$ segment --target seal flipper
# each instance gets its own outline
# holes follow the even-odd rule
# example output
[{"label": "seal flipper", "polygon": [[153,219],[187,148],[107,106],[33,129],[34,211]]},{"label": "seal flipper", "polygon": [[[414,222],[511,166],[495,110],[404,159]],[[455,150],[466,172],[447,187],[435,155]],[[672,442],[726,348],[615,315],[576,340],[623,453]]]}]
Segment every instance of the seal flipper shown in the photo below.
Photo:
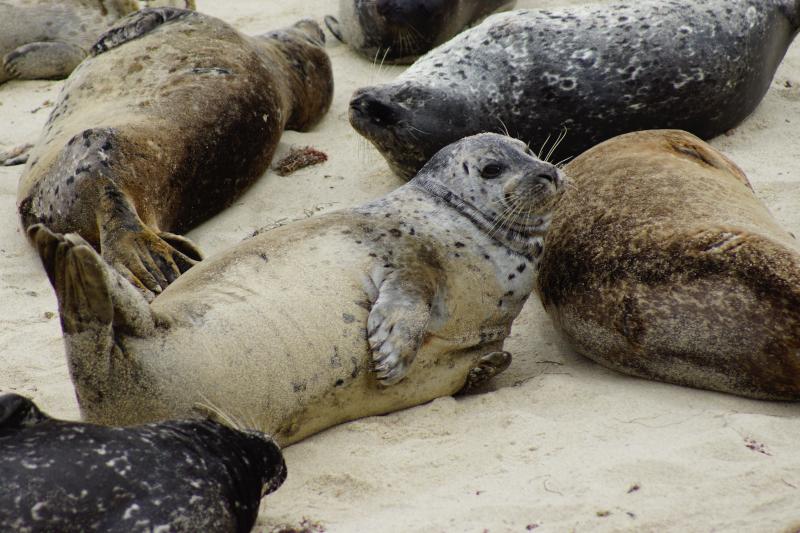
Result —
[{"label": "seal flipper", "polygon": [[127,42],[138,38],[148,33],[162,24],[191,15],[194,11],[169,7],[160,7],[140,10],[126,17],[101,35],[91,49],[90,54],[95,56],[117,47]]},{"label": "seal flipper", "polygon": [[156,319],[144,297],[126,280],[106,264],[93,248],[77,234],[62,235],[54,234],[40,223],[28,228],[28,236],[36,247],[48,276],[56,292],[70,371],[80,402],[101,403],[103,399],[113,395],[113,391],[119,388],[114,376],[126,370],[133,372],[133,363],[118,344],[119,338],[126,335],[143,337],[155,333]]},{"label": "seal flipper", "polygon": [[50,419],[43,414],[31,400],[18,394],[9,393],[0,395],[0,431],[33,426]]},{"label": "seal flipper", "polygon": [[326,15],[324,18],[324,22],[326,26],[333,36],[338,40],[343,43],[345,43],[341,33],[340,23],[336,18],[330,15]]},{"label": "seal flipper", "polygon": [[512,360],[511,354],[506,351],[499,351],[489,353],[481,357],[476,366],[471,369],[467,377],[466,383],[456,394],[468,394],[481,386],[491,379],[505,370],[509,367]]},{"label": "seal flipper", "polygon": [[88,54],[78,46],[62,42],[34,42],[19,47],[4,56],[3,60],[4,68],[13,78],[26,80],[39,79],[49,79],[66,78]]},{"label": "seal flipper", "polygon": [[20,145],[7,150],[0,151],[0,164],[7,166],[11,166],[25,164],[29,157],[30,152],[33,147],[33,145],[29,143]]},{"label": "seal flipper", "polygon": [[[164,232],[165,239],[151,229],[141,220],[127,195],[112,183],[107,183],[100,192],[100,205],[98,211],[98,221],[100,237],[100,248],[102,257],[132,284],[141,290],[147,298],[151,299],[202,258],[198,248],[190,241],[173,234]],[[191,256],[181,252],[180,248],[191,252]],[[176,243],[179,247],[173,247],[168,241]]]},{"label": "seal flipper", "polygon": [[432,314],[432,305],[437,286],[437,282],[422,273],[399,269],[384,276],[382,271],[373,274],[370,280],[377,289],[368,318],[367,327],[369,345],[373,353],[373,369],[378,380],[384,385],[394,385],[405,377],[424,339]]}]

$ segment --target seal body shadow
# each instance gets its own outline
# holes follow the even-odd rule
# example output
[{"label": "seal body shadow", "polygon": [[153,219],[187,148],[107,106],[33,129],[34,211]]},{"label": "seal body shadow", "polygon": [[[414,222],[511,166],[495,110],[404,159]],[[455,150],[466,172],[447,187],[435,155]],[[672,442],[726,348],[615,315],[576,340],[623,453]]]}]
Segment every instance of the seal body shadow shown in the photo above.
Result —
[{"label": "seal body shadow", "polygon": [[376,145],[396,173],[409,180],[438,149],[454,140],[481,131],[505,131],[547,154],[561,133],[564,137],[551,154],[552,162],[575,156],[602,141],[630,131],[660,128],[684,129],[706,140],[735,127],[755,109],[770,86],[773,75],[800,27],[796,0],[711,0],[707,2],[647,0],[608,4],[593,4],[549,10],[520,10],[494,15],[425,55],[393,82],[359,90],[352,99],[350,120],[356,130]]},{"label": "seal body shadow", "polygon": [[106,32],[92,48],[92,55],[69,78],[20,179],[17,203],[24,228],[43,222],[56,232],[77,232],[99,250],[105,259],[151,298],[201,257],[195,245],[177,234],[183,232],[225,208],[267,170],[284,127],[301,130],[312,127],[327,112],[332,96],[332,74],[321,31],[313,22],[303,21],[288,29],[253,37],[244,36],[220,20],[194,12],[171,8],[141,9]]},{"label": "seal body shadow", "polygon": [[[0,3],[0,84],[11,79],[44,79],[65,78],[86,57],[91,46],[102,32],[119,19],[139,9],[140,5],[134,0],[104,0],[93,2],[78,0],[68,0],[56,2],[44,2],[33,0],[5,0]],[[194,0],[164,0],[160,1],[143,2],[147,7],[168,6],[195,9]]]},{"label": "seal body shadow", "polygon": [[690,134],[677,131],[649,131],[620,136],[595,147],[571,162],[565,169],[575,187],[565,193],[555,211],[536,288],[553,323],[580,353],[606,366],[635,376],[762,399],[800,400],[800,244],[778,225],[754,194],[743,172],[715,149]]},{"label": "seal body shadow", "polygon": [[[475,386],[508,366],[510,355],[499,353],[513,321],[531,292],[549,211],[563,184],[559,171],[529,155],[524,144],[493,134],[466,139],[438,154],[418,179],[392,193],[358,208],[327,214],[262,233],[213,258],[205,260],[180,277],[150,304],[76,235],[58,236],[38,224],[29,231],[57,295],[69,366],[83,416],[94,423],[127,424],[191,415],[196,404],[208,403],[287,445],[340,422],[402,409]],[[510,217],[484,194],[503,203],[508,196],[526,203],[507,206],[521,216]],[[506,168],[487,180],[477,175],[479,165],[494,171],[501,165],[487,161],[502,161]]]},{"label": "seal body shadow", "polygon": [[469,26],[495,11],[513,8],[515,0],[339,0],[338,20],[327,16],[326,23],[333,34],[352,48],[375,62],[409,64],[433,48],[445,42]]},{"label": "seal body shadow", "polygon": [[98,531],[119,532],[167,530],[177,532],[213,531],[237,533],[250,531],[256,519],[262,496],[277,489],[287,475],[280,448],[268,437],[260,433],[239,431],[209,420],[173,421],[128,428],[115,428],[53,419],[40,412],[33,402],[15,394],[0,395],[0,477],[4,481],[0,494],[0,528],[4,531],[54,531],[65,532]]}]

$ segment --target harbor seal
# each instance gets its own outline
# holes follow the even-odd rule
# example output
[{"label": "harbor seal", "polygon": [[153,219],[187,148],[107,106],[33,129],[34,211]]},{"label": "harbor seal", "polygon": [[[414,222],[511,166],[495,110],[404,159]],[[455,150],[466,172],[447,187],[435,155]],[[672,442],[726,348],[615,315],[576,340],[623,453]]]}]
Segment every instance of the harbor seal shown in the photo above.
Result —
[{"label": "harbor seal", "polygon": [[398,175],[409,179],[439,148],[461,137],[484,131],[506,131],[538,148],[562,135],[562,141],[551,153],[552,161],[562,161],[618,134],[645,129],[680,128],[707,139],[733,128],[754,110],[770,86],[773,75],[800,26],[798,0],[711,0],[700,2],[681,0],[639,0],[622,3],[565,7],[557,10],[521,10],[494,15],[427,54],[391,83],[357,90],[351,101],[350,121],[356,130],[375,145]]},{"label": "harbor seal", "polygon": [[307,130],[320,120],[331,104],[333,89],[331,65],[324,48],[324,33],[313,21],[304,20],[287,29],[252,37],[244,36],[219,19],[191,11],[172,8],[156,8],[137,11],[106,32],[92,48],[92,54],[69,78],[21,177],[18,192],[18,207],[24,229],[41,222],[57,232],[76,232],[98,249],[104,258],[150,298],[201,258],[199,250],[187,239],[178,235],[222,210],[267,170],[284,129]]},{"label": "harbor seal", "polygon": [[340,422],[407,408],[475,385],[506,367],[510,357],[501,347],[531,290],[551,206],[564,187],[560,170],[533,157],[523,143],[493,133],[463,139],[439,152],[411,182],[384,197],[357,208],[330,213],[262,233],[221,254],[200,263],[169,286],[150,304],[76,235],[57,236],[38,224],[29,231],[58,297],[69,367],[82,413],[91,422],[121,424],[188,416],[194,404],[207,398],[225,412],[276,438],[284,446]]},{"label": "harbor seal", "polygon": [[278,488],[286,477],[285,464],[280,450],[271,438],[254,431],[239,431],[210,420],[171,421],[129,428],[115,428],[54,419],[42,413],[31,400],[15,394],[0,395],[0,478],[4,481],[0,494],[0,528],[4,531],[51,531],[68,532],[91,531],[120,532],[145,531],[196,532],[248,532],[255,522],[262,497]]},{"label": "harbor seal", "polygon": [[[140,5],[134,0],[61,0],[57,2],[50,0],[1,0],[0,5],[0,84],[12,79],[55,79],[67,77],[72,71],[87,55],[91,46],[102,32],[123,17],[138,10]],[[145,7],[168,6],[195,9],[195,0],[162,0],[142,3]]]},{"label": "harbor seal", "polygon": [[404,64],[413,62],[416,58],[456,35],[470,25],[496,11],[512,8],[517,0],[339,0],[339,19],[329,16],[325,18],[326,24],[335,37],[357,51],[375,61]]},{"label": "harbor seal", "polygon": [[617,137],[589,150],[564,168],[574,187],[566,191],[554,212],[536,287],[552,322],[580,353],[610,368],[635,376],[762,399],[800,400],[800,243],[779,225],[755,196],[743,172],[722,154],[692,135],[678,131],[646,131]]}]

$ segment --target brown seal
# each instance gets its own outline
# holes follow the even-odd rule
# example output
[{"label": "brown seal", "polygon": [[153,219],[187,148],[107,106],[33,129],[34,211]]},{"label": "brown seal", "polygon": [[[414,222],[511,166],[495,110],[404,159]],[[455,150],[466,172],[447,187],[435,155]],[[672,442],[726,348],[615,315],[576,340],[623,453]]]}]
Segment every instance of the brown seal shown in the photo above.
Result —
[{"label": "brown seal", "polygon": [[676,129],[624,134],[601,144],[578,157],[564,169],[574,186],[564,194],[554,213],[551,229],[547,236],[537,286],[544,305],[556,327],[579,352],[608,367],[635,376],[762,399],[800,400],[800,243],[781,228],[755,195],[744,173],[726,157],[696,137]]},{"label": "brown seal", "polygon": [[194,404],[208,403],[287,444],[343,421],[399,410],[474,386],[507,368],[511,355],[501,350],[512,324],[533,289],[535,272],[552,206],[563,189],[561,171],[533,156],[523,143],[490,133],[464,139],[440,151],[409,184],[365,205],[301,221],[259,235],[201,263],[179,278],[149,304],[76,235],[58,236],[37,225],[30,231],[58,297],[69,366],[83,415],[96,423],[126,424],[191,415]]},{"label": "brown seal", "polygon": [[[72,71],[87,55],[91,46],[102,32],[119,19],[139,9],[141,5],[135,0],[60,0],[56,2],[49,0],[0,0],[0,84],[11,79],[50,79],[67,77]],[[168,6],[195,9],[195,0],[154,0],[141,2],[146,7]]]},{"label": "brown seal", "polygon": [[24,228],[40,222],[59,232],[76,232],[101,251],[104,258],[145,293],[158,293],[199,258],[195,245],[174,233],[184,232],[227,206],[267,170],[284,128],[304,131],[320,120],[331,104],[333,88],[332,72],[321,29],[312,21],[302,21],[290,28],[256,37],[244,36],[219,19],[174,7],[140,10],[109,30],[93,47],[92,54],[69,78],[21,177],[18,194],[19,210]]}]

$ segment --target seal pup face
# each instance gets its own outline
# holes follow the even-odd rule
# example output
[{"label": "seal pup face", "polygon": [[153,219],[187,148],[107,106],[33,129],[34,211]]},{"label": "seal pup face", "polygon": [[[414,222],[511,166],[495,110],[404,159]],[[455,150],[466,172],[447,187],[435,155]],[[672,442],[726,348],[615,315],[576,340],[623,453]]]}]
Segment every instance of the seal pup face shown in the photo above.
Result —
[{"label": "seal pup face", "polygon": [[17,394],[9,393],[0,396],[0,431],[31,427],[48,419],[31,400]]},{"label": "seal pup face", "polygon": [[537,158],[523,142],[497,134],[485,133],[463,139],[442,149],[428,162],[411,182],[444,200],[483,229],[491,236],[510,248],[527,254],[550,225],[550,213],[564,188],[565,176],[558,168]]},{"label": "seal pup face", "polygon": [[319,25],[311,19],[304,19],[287,28],[268,32],[255,38],[254,43],[260,46],[268,61],[274,61],[276,49],[281,55],[282,61],[287,67],[291,91],[294,97],[293,113],[285,128],[300,131],[304,131],[316,124],[325,114],[331,105],[333,94],[333,74],[329,56],[325,50],[325,35]]},{"label": "seal pup face", "polygon": [[431,87],[426,87],[410,81],[400,83],[359,89],[354,94],[350,103],[349,120],[355,130],[375,145],[395,172],[406,179],[410,179],[439,149],[477,131],[490,131],[475,121],[475,115],[469,102],[457,93]]}]

